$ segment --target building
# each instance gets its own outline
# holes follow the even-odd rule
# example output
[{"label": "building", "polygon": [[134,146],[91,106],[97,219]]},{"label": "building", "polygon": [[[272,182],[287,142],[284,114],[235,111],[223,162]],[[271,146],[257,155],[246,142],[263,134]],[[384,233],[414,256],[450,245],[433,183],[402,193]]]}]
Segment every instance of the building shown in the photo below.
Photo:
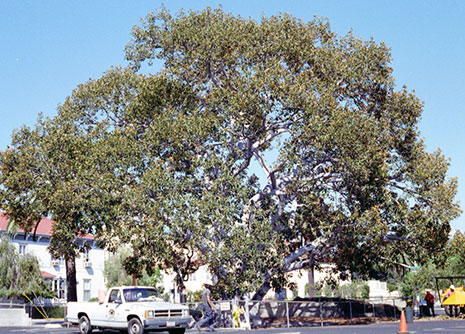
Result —
[{"label": "building", "polygon": [[[47,218],[43,218],[38,224],[35,236],[31,233],[26,234],[22,229],[11,231],[7,231],[8,220],[2,212],[0,212],[0,236],[6,235],[10,241],[16,248],[20,254],[31,254],[38,258],[41,274],[46,280],[50,282],[51,287],[57,294],[57,298],[61,299],[65,299],[66,273],[65,262],[63,258],[53,258],[48,251],[48,247],[51,239],[51,232],[53,221]],[[89,250],[76,259],[77,297],[79,301],[86,301],[93,297],[98,297],[98,289],[105,289],[104,278],[104,250],[97,247],[93,236],[89,235],[83,237],[76,240],[81,244],[89,246]]]}]

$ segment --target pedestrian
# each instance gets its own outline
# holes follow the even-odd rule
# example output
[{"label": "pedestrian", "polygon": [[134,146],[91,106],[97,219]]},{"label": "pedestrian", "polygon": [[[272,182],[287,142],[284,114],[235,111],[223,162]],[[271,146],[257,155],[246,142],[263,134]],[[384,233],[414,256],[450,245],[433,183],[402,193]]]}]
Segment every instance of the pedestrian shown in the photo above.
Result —
[{"label": "pedestrian", "polygon": [[209,328],[208,331],[212,332],[216,331],[214,329],[213,322],[215,315],[215,309],[211,300],[211,293],[210,289],[212,288],[212,285],[208,284],[204,284],[204,289],[202,293],[202,299],[203,313],[204,311],[203,317],[195,326],[199,332],[200,334],[201,330],[201,327],[203,327],[208,324]]},{"label": "pedestrian", "polygon": [[424,298],[426,301],[426,305],[433,317],[435,317],[434,306],[434,302],[435,300],[433,294],[432,295],[428,289],[427,291]]}]

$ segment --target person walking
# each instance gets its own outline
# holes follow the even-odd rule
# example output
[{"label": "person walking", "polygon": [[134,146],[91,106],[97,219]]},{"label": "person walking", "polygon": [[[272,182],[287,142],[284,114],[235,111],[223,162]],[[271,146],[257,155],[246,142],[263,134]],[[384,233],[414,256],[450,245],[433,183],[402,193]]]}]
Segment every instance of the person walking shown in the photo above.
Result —
[{"label": "person walking", "polygon": [[426,301],[427,308],[428,308],[433,317],[435,317],[434,306],[434,302],[435,300],[433,294],[432,295],[428,289],[427,291],[424,298]]},{"label": "person walking", "polygon": [[201,327],[203,327],[208,324],[209,328],[208,331],[212,332],[216,331],[214,329],[213,322],[215,315],[215,310],[211,300],[211,293],[210,289],[212,288],[212,285],[208,284],[204,284],[204,289],[202,293],[202,303],[204,315],[203,316],[195,326],[200,334],[201,330]]}]

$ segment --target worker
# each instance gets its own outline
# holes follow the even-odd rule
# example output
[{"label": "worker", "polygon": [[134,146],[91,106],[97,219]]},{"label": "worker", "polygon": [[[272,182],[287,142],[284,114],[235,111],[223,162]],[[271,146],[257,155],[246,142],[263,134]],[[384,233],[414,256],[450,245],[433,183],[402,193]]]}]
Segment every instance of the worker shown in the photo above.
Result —
[{"label": "worker", "polygon": [[455,291],[455,287],[454,285],[450,285],[449,291],[445,294],[444,300],[451,296]]},{"label": "worker", "polygon": [[435,317],[434,306],[434,302],[435,300],[433,294],[432,295],[428,289],[427,291],[424,298],[426,301],[426,305],[433,317]]},{"label": "worker", "polygon": [[[459,312],[459,308],[455,305],[448,305],[448,312],[446,311],[447,314],[451,316],[457,316]],[[450,285],[449,291],[445,294],[443,302],[452,295],[455,291],[455,287],[454,285]]]}]

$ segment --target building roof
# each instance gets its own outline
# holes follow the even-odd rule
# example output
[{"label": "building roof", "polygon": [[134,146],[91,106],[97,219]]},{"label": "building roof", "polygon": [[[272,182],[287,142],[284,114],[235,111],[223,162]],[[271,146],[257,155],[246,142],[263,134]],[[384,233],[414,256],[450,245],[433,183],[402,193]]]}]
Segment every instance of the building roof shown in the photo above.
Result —
[{"label": "building roof", "polygon": [[40,271],[40,275],[45,279],[52,279],[57,276],[55,275],[54,275],[45,271]]},{"label": "building roof", "polygon": [[[36,235],[40,235],[51,236],[51,234],[53,222],[51,219],[44,217],[37,224],[37,226]],[[8,218],[6,217],[4,212],[0,212],[0,231],[6,231],[6,229],[8,222]],[[88,234],[84,234],[86,235],[81,236],[82,238],[89,239],[94,239],[93,235]],[[24,233],[24,229],[20,228],[17,230]],[[34,233],[34,229],[30,232]]]}]

